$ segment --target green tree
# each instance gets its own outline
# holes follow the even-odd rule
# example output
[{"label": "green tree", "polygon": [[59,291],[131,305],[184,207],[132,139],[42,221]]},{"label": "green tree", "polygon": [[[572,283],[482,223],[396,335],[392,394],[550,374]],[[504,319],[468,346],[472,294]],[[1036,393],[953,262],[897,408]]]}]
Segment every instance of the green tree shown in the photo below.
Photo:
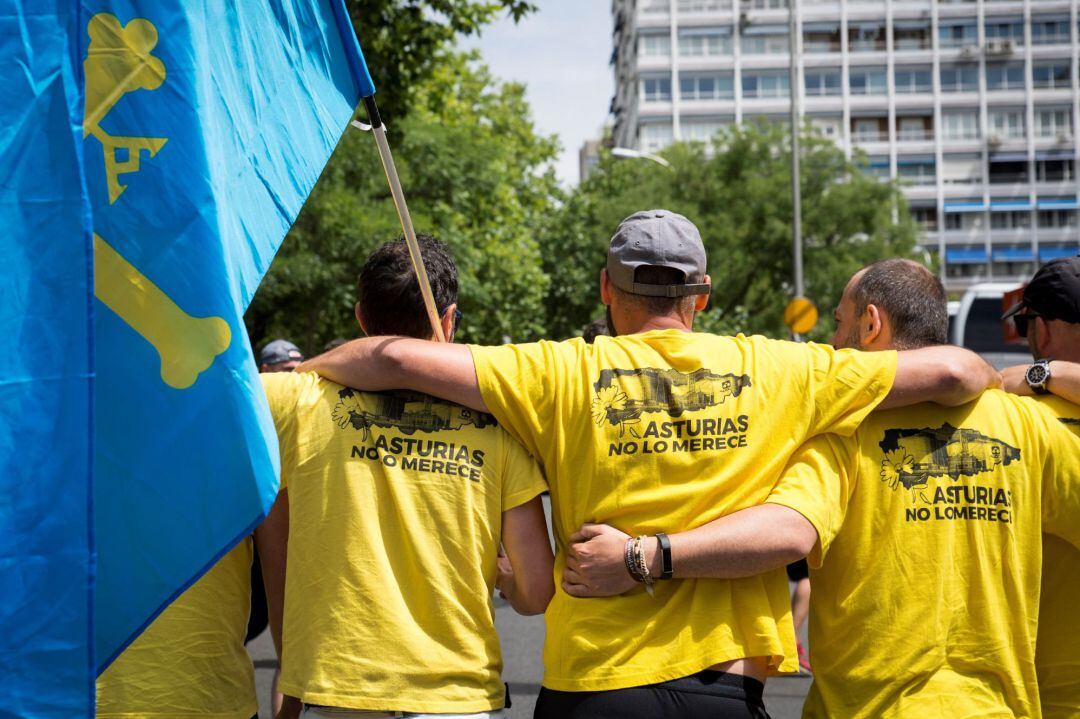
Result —
[{"label": "green tree", "polygon": [[[460,270],[462,323],[458,335],[463,340],[485,342],[530,339],[544,334],[546,278],[534,229],[550,211],[558,191],[552,164],[557,151],[556,140],[537,134],[520,84],[496,82],[475,54],[442,52],[433,64],[430,76],[415,90],[410,113],[387,129],[417,231],[433,233],[449,244]],[[246,319],[255,345],[276,336],[287,336],[308,352],[318,351],[328,339],[359,334],[353,314],[356,275],[367,253],[402,233],[371,136],[351,128],[346,133],[256,294]]]},{"label": "green tree", "polygon": [[[546,299],[549,333],[556,337],[573,336],[603,309],[598,305],[598,272],[604,265],[608,240],[621,219],[637,210],[661,207],[685,214],[699,226],[707,250],[713,289],[709,307],[698,319],[697,329],[721,332],[740,331],[778,337],[788,336],[781,317],[793,286],[789,134],[783,125],[762,123],[730,128],[715,139],[716,152],[709,152],[704,143],[677,143],[663,153],[671,169],[647,161],[604,158],[595,172],[578,188],[541,232],[550,287]],[[849,276],[864,264],[889,256],[909,256],[918,233],[897,187],[862,173],[833,142],[807,128],[802,134],[801,173],[806,292],[826,317],[811,336],[820,339],[828,335],[828,318]]]},{"label": "green tree", "polygon": [[438,63],[442,53],[460,37],[479,33],[483,26],[492,22],[502,13],[508,13],[516,21],[535,10],[535,6],[526,0],[347,0],[347,7],[377,89],[380,110],[388,122],[400,122],[408,113],[415,91],[424,85]]}]

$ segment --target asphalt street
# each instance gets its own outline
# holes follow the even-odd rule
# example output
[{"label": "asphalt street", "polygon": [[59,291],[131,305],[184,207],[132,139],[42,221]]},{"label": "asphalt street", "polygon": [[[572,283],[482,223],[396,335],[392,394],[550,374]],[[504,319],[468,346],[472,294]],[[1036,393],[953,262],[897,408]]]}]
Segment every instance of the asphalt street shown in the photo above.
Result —
[{"label": "asphalt street", "polygon": [[[542,676],[542,665],[540,653],[543,644],[544,628],[542,617],[520,617],[503,600],[496,599],[496,624],[500,635],[504,660],[504,680],[510,684],[513,706],[507,713],[510,719],[531,719]],[[771,678],[766,685],[766,705],[772,719],[798,719],[811,680],[805,676]],[[270,719],[269,704],[270,685],[276,664],[272,644],[267,631],[248,646],[255,661],[260,707],[259,719]]]}]

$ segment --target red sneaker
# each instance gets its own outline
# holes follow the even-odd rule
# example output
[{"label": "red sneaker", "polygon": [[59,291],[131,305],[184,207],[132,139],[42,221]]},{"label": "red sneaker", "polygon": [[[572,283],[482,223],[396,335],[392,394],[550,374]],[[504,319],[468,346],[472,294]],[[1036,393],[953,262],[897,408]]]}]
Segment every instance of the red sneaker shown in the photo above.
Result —
[{"label": "red sneaker", "polygon": [[798,661],[801,668],[803,670],[807,673],[812,673],[812,671],[807,651],[801,642],[797,640],[797,651]]}]

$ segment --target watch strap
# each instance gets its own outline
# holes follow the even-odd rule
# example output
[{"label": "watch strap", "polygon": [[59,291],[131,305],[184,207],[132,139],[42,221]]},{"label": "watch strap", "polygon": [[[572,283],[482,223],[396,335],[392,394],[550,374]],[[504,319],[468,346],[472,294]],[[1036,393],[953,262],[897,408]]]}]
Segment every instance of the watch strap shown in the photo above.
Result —
[{"label": "watch strap", "polygon": [[671,547],[671,543],[669,537],[664,533],[657,533],[656,536],[661,553],[662,567],[662,572],[660,579],[665,580],[669,580],[673,578],[673,571]]}]

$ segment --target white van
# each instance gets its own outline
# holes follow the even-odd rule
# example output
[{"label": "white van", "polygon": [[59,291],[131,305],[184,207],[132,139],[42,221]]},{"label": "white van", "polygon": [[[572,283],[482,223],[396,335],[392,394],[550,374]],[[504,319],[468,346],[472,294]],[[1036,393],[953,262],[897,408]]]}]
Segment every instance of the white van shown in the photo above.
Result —
[{"label": "white van", "polygon": [[980,283],[969,288],[957,304],[950,303],[950,342],[977,352],[998,369],[1031,362],[1031,357],[1023,344],[1006,343],[1002,318],[1004,311],[1004,294],[1017,289],[1022,285],[1015,283]]}]

